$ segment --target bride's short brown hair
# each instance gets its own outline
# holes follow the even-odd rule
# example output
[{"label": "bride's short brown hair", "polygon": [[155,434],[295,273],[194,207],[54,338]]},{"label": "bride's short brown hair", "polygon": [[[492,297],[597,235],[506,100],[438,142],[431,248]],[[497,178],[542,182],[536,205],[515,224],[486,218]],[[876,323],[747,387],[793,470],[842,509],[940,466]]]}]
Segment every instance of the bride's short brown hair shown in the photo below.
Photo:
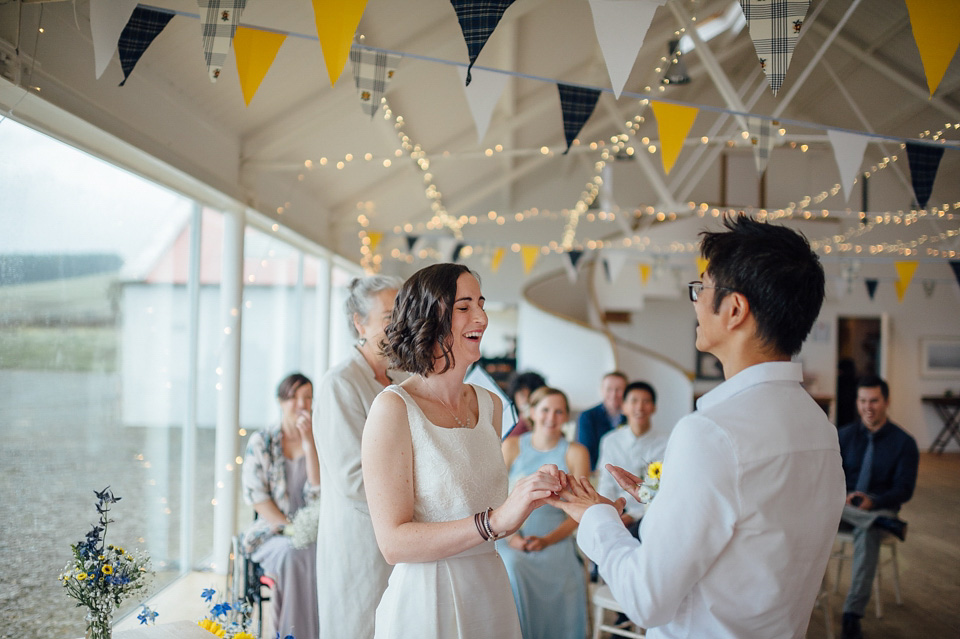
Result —
[{"label": "bride's short brown hair", "polygon": [[[391,323],[386,327],[381,347],[390,360],[391,366],[403,371],[426,376],[445,372],[455,365],[455,361],[448,341],[451,334],[452,312],[457,290],[457,281],[463,273],[469,273],[479,280],[478,276],[464,265],[452,263],[442,263],[426,267],[418,271],[405,282],[398,293]],[[440,370],[433,371],[441,357],[444,363]],[[434,356],[437,345],[440,349],[440,357]]]}]

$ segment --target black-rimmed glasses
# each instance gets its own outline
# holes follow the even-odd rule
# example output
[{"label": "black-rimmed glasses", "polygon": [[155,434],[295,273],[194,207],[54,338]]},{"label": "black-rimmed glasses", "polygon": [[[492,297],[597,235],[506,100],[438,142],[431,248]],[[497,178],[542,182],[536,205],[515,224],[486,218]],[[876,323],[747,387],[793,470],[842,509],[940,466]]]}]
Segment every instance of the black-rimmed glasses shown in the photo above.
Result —
[{"label": "black-rimmed glasses", "polygon": [[703,289],[709,289],[724,290],[734,292],[734,289],[716,286],[705,286],[702,281],[690,281],[688,285],[689,298],[691,302],[696,302],[700,294]]}]

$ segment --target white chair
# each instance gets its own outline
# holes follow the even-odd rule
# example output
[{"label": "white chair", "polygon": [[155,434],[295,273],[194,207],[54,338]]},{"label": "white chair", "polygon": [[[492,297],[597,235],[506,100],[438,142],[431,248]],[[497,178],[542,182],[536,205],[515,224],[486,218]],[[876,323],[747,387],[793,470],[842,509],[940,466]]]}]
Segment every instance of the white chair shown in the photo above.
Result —
[{"label": "white chair", "polygon": [[594,588],[591,600],[593,607],[593,630],[592,639],[600,639],[601,633],[606,632],[612,635],[634,639],[640,639],[646,636],[644,630],[637,628],[635,631],[632,623],[626,627],[604,623],[604,614],[606,610],[623,613],[623,609],[613,596],[609,586],[605,584],[591,584]]},{"label": "white chair", "polygon": [[[880,544],[880,557],[873,585],[873,597],[876,607],[876,617],[881,618],[883,613],[880,593],[882,567],[887,564],[892,564],[893,572],[892,576],[895,599],[897,605],[902,605],[897,548],[898,540],[892,534],[884,533]],[[834,584],[834,592],[838,592],[840,577],[844,561],[852,558],[853,532],[838,532],[835,543],[839,545],[830,557],[837,560]],[[883,550],[885,546],[889,551],[889,557],[883,560]],[[847,553],[848,546],[852,552]]]}]

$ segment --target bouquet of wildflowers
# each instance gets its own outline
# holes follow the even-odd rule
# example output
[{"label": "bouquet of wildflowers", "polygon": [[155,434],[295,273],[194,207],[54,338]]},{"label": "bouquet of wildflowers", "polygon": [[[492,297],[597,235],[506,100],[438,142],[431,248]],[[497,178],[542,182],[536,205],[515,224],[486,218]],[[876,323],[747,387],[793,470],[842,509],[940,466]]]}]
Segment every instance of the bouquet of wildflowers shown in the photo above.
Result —
[{"label": "bouquet of wildflowers", "polygon": [[[110,506],[121,500],[110,491],[109,486],[102,491],[96,492],[99,521],[87,534],[85,539],[71,546],[75,558],[62,571],[59,578],[68,595],[77,600],[77,607],[87,607],[87,636],[93,639],[108,639],[111,635],[111,622],[114,611],[131,594],[145,588],[152,573],[149,557],[139,551],[129,552],[118,546],[105,544],[107,526],[115,520],[109,518]],[[141,616],[141,623],[152,622],[157,615],[145,606]]]},{"label": "bouquet of wildflowers", "polygon": [[201,594],[202,599],[208,603],[213,604],[208,614],[197,623],[214,635],[223,639],[258,639],[251,631],[252,623],[252,608],[250,604],[242,599],[231,604],[220,599],[215,603],[213,602],[216,591],[211,588],[205,588]]},{"label": "bouquet of wildflowers", "polygon": [[658,493],[662,469],[662,461],[657,461],[650,463],[647,467],[646,474],[641,484],[640,484],[638,493],[639,499],[642,504],[649,504]]}]

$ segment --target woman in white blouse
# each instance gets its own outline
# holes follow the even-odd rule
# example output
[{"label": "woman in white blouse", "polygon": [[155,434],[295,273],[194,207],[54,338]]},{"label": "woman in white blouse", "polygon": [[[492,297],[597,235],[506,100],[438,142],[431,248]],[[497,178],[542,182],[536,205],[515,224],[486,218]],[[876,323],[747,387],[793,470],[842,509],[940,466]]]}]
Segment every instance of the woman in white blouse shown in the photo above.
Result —
[{"label": "woman in white blouse", "polygon": [[356,339],[355,347],[347,360],[329,370],[318,384],[316,417],[314,433],[320,458],[323,492],[321,499],[316,562],[319,576],[317,591],[321,638],[348,637],[355,639],[373,638],[375,609],[386,586],[392,567],[385,562],[377,546],[369,514],[361,469],[361,436],[369,408],[377,394],[391,382],[387,369],[387,362],[380,348],[384,328],[390,320],[397,291],[403,282],[399,278],[377,275],[353,280],[345,306],[348,323]]}]

